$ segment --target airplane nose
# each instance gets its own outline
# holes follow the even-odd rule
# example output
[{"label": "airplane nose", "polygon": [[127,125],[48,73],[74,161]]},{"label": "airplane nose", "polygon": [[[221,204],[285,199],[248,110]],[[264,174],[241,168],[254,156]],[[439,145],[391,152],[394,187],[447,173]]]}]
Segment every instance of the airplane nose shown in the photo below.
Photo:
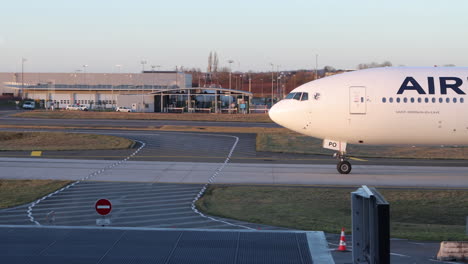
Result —
[{"label": "airplane nose", "polygon": [[282,126],[286,126],[284,125],[288,117],[288,112],[289,112],[284,106],[282,101],[279,102],[271,107],[268,113],[270,118],[271,119],[276,123]]}]

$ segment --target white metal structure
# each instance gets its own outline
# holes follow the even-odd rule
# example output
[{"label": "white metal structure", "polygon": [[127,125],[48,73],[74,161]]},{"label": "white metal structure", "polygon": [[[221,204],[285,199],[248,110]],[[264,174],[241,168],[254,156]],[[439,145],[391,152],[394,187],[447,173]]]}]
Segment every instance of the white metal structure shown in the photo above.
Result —
[{"label": "white metal structure", "polygon": [[86,106],[73,104],[74,105],[68,105],[66,106],[66,110],[75,110],[86,111],[89,109]]},{"label": "white metal structure", "polygon": [[129,108],[124,106],[119,106],[121,107],[117,107],[116,110],[118,112],[133,112],[133,110]]},{"label": "white metal structure", "polygon": [[388,67],[363,70],[335,75],[307,83],[294,89],[286,98],[273,106],[269,113],[272,120],[281,125],[297,132],[324,140],[324,148],[336,150],[339,161],[337,169],[341,173],[350,173],[351,166],[346,157],[346,144],[382,145],[386,144],[437,145],[461,145],[468,144],[468,104],[466,96],[468,89],[468,68],[454,67]]}]

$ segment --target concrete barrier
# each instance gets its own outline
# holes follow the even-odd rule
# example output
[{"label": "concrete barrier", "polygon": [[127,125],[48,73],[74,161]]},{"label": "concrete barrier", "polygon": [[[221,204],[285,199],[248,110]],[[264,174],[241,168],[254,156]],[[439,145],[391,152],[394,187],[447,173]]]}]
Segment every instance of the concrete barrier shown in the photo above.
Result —
[{"label": "concrete barrier", "polygon": [[441,261],[467,261],[468,259],[468,241],[443,241],[441,243],[439,251],[437,255],[437,259]]}]

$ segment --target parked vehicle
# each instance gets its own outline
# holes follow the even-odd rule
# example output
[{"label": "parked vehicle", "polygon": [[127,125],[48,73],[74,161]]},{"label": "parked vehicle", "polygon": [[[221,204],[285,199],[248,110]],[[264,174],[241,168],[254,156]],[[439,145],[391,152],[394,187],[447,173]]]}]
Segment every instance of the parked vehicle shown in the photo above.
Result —
[{"label": "parked vehicle", "polygon": [[122,107],[117,107],[116,110],[118,112],[132,112],[134,111],[130,108],[121,106]]},{"label": "parked vehicle", "polygon": [[28,109],[32,110],[35,109],[35,102],[31,101],[27,101],[23,103],[22,108],[24,109]]},{"label": "parked vehicle", "polygon": [[88,111],[88,108],[86,106],[73,104],[74,105],[68,105],[66,108],[66,110],[75,110]]}]

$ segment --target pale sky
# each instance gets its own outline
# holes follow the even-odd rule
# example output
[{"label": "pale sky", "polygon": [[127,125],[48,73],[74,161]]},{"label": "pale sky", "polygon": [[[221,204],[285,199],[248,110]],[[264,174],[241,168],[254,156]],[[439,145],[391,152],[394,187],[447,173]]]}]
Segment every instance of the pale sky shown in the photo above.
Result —
[{"label": "pale sky", "polygon": [[314,69],[317,53],[319,68],[328,65],[342,69],[354,69],[360,63],[391,61],[394,65],[425,66],[452,64],[459,66],[468,66],[468,0],[396,0],[388,1],[366,0],[292,0],[288,1],[260,0],[215,1],[211,0],[186,1],[134,0],[23,0],[2,2],[0,21],[0,72],[21,71],[21,57],[26,58],[25,72],[74,72],[86,64],[88,72],[117,72],[117,64],[121,65],[122,72],[136,72],[141,70],[140,60],[147,60],[146,69],[150,69],[150,65],[160,65],[160,70],[173,70],[176,65],[188,68],[195,67],[206,70],[209,51],[218,52],[220,66],[228,66],[228,60],[234,60],[233,70],[270,71],[272,63],[279,66],[279,70]]}]

